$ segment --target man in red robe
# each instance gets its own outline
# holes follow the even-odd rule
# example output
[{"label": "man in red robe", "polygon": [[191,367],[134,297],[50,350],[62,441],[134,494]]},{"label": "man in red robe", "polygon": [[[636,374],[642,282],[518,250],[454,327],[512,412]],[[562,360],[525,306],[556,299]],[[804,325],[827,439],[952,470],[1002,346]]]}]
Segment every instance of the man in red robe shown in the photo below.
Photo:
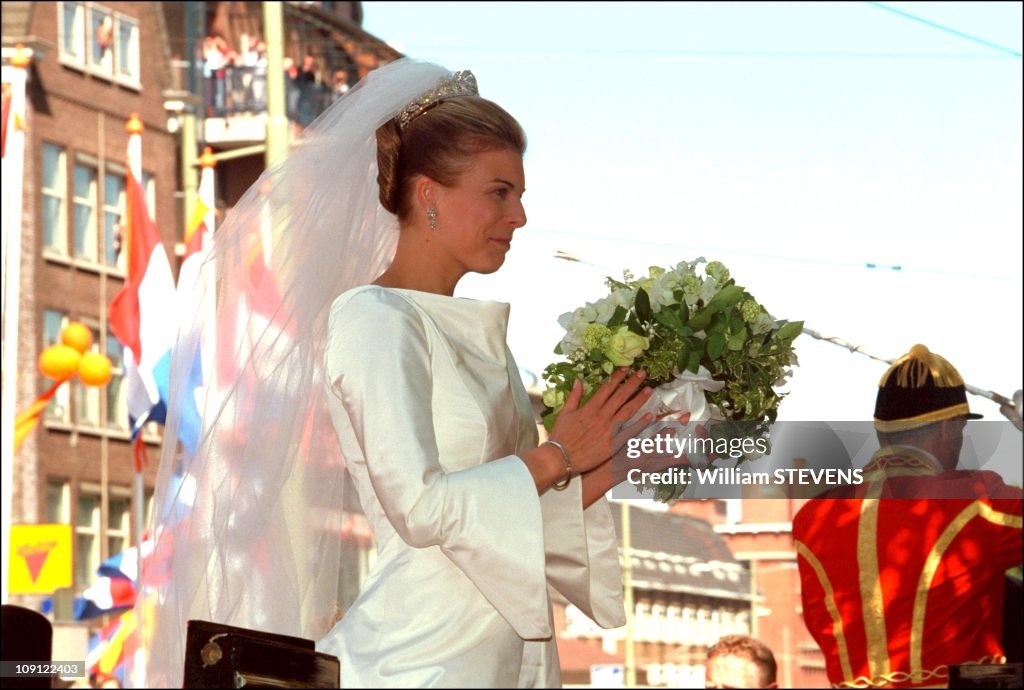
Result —
[{"label": "man in red robe", "polygon": [[1022,491],[1006,485],[995,472],[956,470],[968,419],[980,417],[969,411],[963,379],[949,362],[918,344],[887,371],[880,382],[875,411],[875,425],[881,448],[863,470],[864,483],[809,501],[794,519],[793,530],[802,586],[803,613],[806,625],[824,653],[829,680],[836,687],[946,687],[950,664],[1001,662],[1005,656],[1000,642],[1005,570],[1021,563],[1022,535]]}]

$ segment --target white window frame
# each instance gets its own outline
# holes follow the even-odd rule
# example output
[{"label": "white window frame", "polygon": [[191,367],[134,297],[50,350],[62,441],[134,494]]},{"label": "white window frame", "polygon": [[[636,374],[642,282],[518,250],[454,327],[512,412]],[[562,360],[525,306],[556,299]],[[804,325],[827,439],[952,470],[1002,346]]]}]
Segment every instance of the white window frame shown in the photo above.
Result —
[{"label": "white window frame", "polygon": [[651,603],[650,614],[649,633],[652,642],[667,642],[666,622],[667,605],[661,601],[655,601]]},{"label": "white window frame", "polygon": [[[58,59],[61,64],[86,72],[136,90],[141,90],[140,25],[139,20],[116,10],[107,5],[91,2],[62,2],[58,3]],[[96,36],[94,16],[101,13],[111,18],[111,38],[110,45],[98,61],[94,54]],[[71,29],[74,33],[74,50],[68,50],[66,44],[65,9],[73,5],[77,10]],[[122,36],[127,36],[127,43],[122,42]]]},{"label": "white window frame", "polygon": [[[131,491],[125,487],[111,486],[108,493],[108,522],[105,539],[107,547],[107,558],[133,546],[132,535],[132,515],[133,509]],[[111,505],[114,500],[125,502],[126,508],[121,517],[120,524],[115,525]],[[120,550],[116,551],[111,546],[111,539],[120,539],[123,545]]]},{"label": "white window frame", "polygon": [[[87,18],[86,25],[86,63],[93,73],[112,80],[114,73],[114,52],[115,20],[111,10],[101,5],[88,5],[86,13]],[[106,48],[97,56],[99,45],[99,33],[97,23],[99,16],[109,20],[109,42]]]},{"label": "white window frame", "polygon": [[[86,63],[85,47],[86,43],[86,26],[85,19],[87,2],[58,2],[57,14],[58,18],[58,29],[59,61],[63,64],[83,68]],[[77,10],[73,23],[72,30],[75,40],[73,53],[67,49],[66,42],[65,11],[71,7]]]},{"label": "white window frame", "polygon": [[[97,484],[81,483],[78,488],[76,506],[76,516],[74,524],[74,559],[75,587],[88,586],[95,578],[96,572],[103,560],[102,547],[102,496],[101,487]],[[81,502],[85,496],[96,498],[95,506],[88,517],[88,524],[84,524]],[[82,554],[79,548],[79,536],[92,536],[92,547],[89,554]],[[86,566],[92,566],[82,572],[84,582],[79,580],[79,572],[82,567],[82,559],[86,559]]]},{"label": "white window frame", "polygon": [[[120,250],[114,263],[109,263],[107,257],[108,246],[107,227],[107,221],[109,217],[115,218],[115,227],[123,225],[126,207],[127,178],[125,169],[120,166],[108,163],[103,171],[103,178],[101,206],[101,222],[100,261],[108,271],[124,275],[127,267],[126,252]],[[109,177],[115,177],[120,179],[122,188],[117,200],[116,204],[108,204],[107,196],[109,189]]]},{"label": "white window frame", "polygon": [[680,625],[681,629],[681,636],[680,643],[685,644],[694,645],[698,644],[698,634],[696,618],[696,611],[694,607],[689,605],[684,605],[682,608]]},{"label": "white window frame", "polygon": [[635,608],[635,620],[634,620],[636,636],[636,640],[643,642],[653,641],[651,627],[651,603],[647,600],[636,601]]},{"label": "white window frame", "polygon": [[[47,142],[43,142],[42,167],[45,173],[46,150],[53,149],[57,151],[57,167],[55,183],[53,187],[46,186],[46,175],[42,175],[40,187],[43,201],[41,217],[45,220],[46,216],[46,199],[55,199],[59,205],[54,233],[54,244],[47,244],[44,240],[43,249],[44,254],[48,254],[66,260],[69,256],[69,241],[67,203],[68,194],[67,167],[67,153],[65,147]],[[44,222],[44,237],[46,228]]]},{"label": "white window frame", "polygon": [[[53,524],[69,524],[71,520],[70,511],[70,484],[68,480],[63,478],[59,478],[49,477],[46,482],[45,513],[43,522]],[[50,508],[50,490],[54,488],[59,495],[59,502],[57,515],[52,514]]]},{"label": "white window frame", "polygon": [[[95,160],[83,155],[76,155],[73,166],[70,184],[70,194],[72,202],[71,243],[71,258],[76,262],[92,267],[97,267],[101,264],[99,254],[99,217],[98,208],[101,171]],[[78,215],[79,207],[89,208],[90,216],[83,248],[85,255],[78,254]],[[85,168],[91,170],[94,176],[90,188],[85,196],[79,196],[76,186],[76,173],[79,168]],[[90,247],[92,252],[89,256]]]},{"label": "white window frame", "polygon": [[[137,86],[140,81],[140,68],[141,60],[140,55],[139,22],[135,19],[115,12],[114,40],[115,46],[115,56],[114,71],[115,79],[130,86]],[[127,52],[121,42],[122,34],[127,28],[128,34],[128,47]],[[121,70],[125,60],[125,53],[127,53],[127,70]]]},{"label": "white window frame", "polygon": [[[69,262],[87,270],[123,278],[127,275],[127,254],[123,250],[119,254],[115,266],[107,263],[107,243],[106,224],[108,215],[117,215],[122,226],[126,218],[127,188],[119,196],[117,206],[106,204],[106,190],[109,175],[124,178],[127,186],[127,172],[124,166],[106,161],[102,164],[93,156],[87,153],[74,153],[72,173],[66,187],[67,193],[65,200],[70,199],[70,214],[65,213],[64,217],[70,216],[71,221],[66,233],[68,248],[68,256],[60,256],[56,251],[44,252],[44,256],[53,260]],[[144,171],[142,181],[148,214],[151,219],[155,218],[156,192],[156,183],[153,175]],[[84,248],[87,254],[79,254],[76,227],[79,211],[88,207],[90,214],[90,221]],[[75,188],[75,174],[80,167],[89,169],[95,176],[92,186],[86,196],[77,196]]]}]

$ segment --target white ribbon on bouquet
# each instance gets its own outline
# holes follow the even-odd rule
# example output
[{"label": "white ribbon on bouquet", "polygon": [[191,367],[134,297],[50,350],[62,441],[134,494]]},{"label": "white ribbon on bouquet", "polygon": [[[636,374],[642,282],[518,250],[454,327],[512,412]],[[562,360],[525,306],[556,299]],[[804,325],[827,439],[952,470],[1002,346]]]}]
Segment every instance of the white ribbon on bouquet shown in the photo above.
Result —
[{"label": "white ribbon on bouquet", "polygon": [[696,374],[688,371],[675,375],[674,379],[654,388],[654,392],[629,422],[637,421],[640,416],[648,412],[652,413],[656,419],[663,419],[667,421],[678,421],[679,415],[690,412],[690,422],[701,422],[711,420],[724,420],[723,416],[716,406],[707,402],[705,392],[718,392],[725,386],[724,382],[714,380],[707,369],[701,366]]}]

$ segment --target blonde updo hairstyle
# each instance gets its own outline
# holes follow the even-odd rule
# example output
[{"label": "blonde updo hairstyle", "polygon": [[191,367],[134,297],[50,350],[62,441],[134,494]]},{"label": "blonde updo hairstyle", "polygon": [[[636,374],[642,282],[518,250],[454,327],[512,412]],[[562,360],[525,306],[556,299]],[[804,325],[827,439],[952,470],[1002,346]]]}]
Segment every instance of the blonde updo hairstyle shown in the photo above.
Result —
[{"label": "blonde updo hairstyle", "polygon": [[393,118],[376,131],[379,195],[382,206],[404,223],[412,212],[412,185],[419,175],[423,175],[445,186],[455,186],[458,177],[470,166],[473,157],[481,152],[511,148],[523,155],[526,149],[526,137],[519,123],[505,110],[493,102],[476,96],[461,96],[447,99],[416,117],[402,131]]}]

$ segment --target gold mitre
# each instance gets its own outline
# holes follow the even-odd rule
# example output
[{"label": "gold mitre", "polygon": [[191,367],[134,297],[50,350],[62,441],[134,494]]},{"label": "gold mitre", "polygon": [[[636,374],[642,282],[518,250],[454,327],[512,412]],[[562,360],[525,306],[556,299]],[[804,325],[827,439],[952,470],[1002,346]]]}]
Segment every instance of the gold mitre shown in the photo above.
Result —
[{"label": "gold mitre", "polygon": [[930,351],[923,345],[917,344],[907,354],[895,361],[883,376],[879,384],[874,418],[876,429],[887,432],[908,430],[943,420],[961,417],[976,419],[982,416],[970,411],[967,401],[965,384],[959,372],[944,358]]}]

